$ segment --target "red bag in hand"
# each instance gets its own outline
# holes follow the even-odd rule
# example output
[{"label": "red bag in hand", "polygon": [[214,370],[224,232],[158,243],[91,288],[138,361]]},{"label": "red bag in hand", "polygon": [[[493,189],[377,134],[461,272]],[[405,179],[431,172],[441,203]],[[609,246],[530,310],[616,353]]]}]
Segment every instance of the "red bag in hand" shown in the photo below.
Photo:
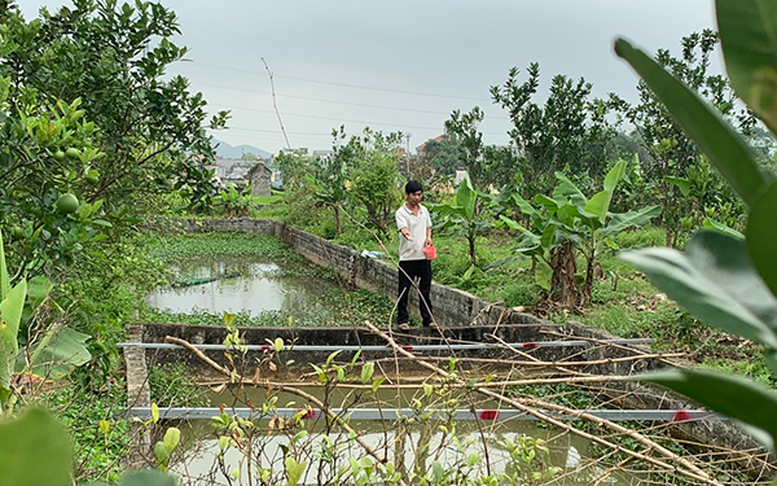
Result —
[{"label": "red bag in hand", "polygon": [[436,257],[436,247],[434,246],[427,246],[423,248],[423,251],[425,255],[428,260],[434,260]]}]

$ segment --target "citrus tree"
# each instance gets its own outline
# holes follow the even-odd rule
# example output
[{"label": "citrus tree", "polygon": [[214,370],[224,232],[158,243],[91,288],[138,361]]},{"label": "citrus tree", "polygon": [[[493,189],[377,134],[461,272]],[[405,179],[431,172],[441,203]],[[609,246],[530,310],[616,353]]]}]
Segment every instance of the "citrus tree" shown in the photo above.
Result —
[{"label": "citrus tree", "polygon": [[[772,373],[777,373],[777,230],[774,211],[777,206],[777,185],[773,174],[764,173],[758,166],[755,153],[747,143],[719,113],[648,55],[624,39],[615,42],[615,52],[632,66],[679,125],[734,189],[750,212],[743,239],[732,234],[705,230],[696,234],[683,253],[667,248],[655,248],[625,253],[624,257],[642,271],[671,298],[708,325],[742,336],[764,346],[766,361]],[[758,0],[715,0],[716,14],[727,72],[735,92],[773,133],[777,133],[777,82],[777,7]],[[704,405],[737,421],[767,448],[774,451],[777,438],[777,394],[772,389],[737,376],[701,370],[677,369],[643,377],[683,394]]]},{"label": "citrus tree", "polygon": [[[133,214],[149,202],[148,195],[181,190],[198,202],[207,191],[212,191],[212,176],[205,167],[213,152],[204,128],[223,126],[227,113],[220,113],[209,120],[202,94],[191,92],[186,78],[168,74],[169,67],[187,54],[187,49],[176,45],[171,38],[180,34],[175,13],[159,4],[145,1],[121,4],[115,0],[76,1],[72,7],[61,7],[54,13],[42,8],[39,18],[28,22],[16,11],[10,11],[0,25],[0,75],[10,80],[7,96],[9,129],[3,132],[0,144],[6,157],[0,171],[25,167],[24,177],[12,179],[16,187],[37,187],[38,169],[46,170],[60,150],[79,159],[84,166],[73,173],[73,183],[84,181],[92,185],[79,199],[91,203],[102,199],[114,219]],[[24,128],[26,118],[42,112],[53,114],[61,99],[69,107],[78,99],[80,109],[92,125],[88,133],[73,142],[50,140],[50,151],[43,152],[36,147],[27,145],[19,130]],[[56,138],[55,127],[45,127],[33,135]],[[90,156],[89,146],[105,156]]]},{"label": "citrus tree", "polygon": [[354,202],[354,207],[363,212],[368,223],[379,231],[385,239],[394,232],[389,228],[393,222],[394,213],[400,204],[400,177],[397,169],[399,158],[398,149],[402,140],[402,132],[386,134],[366,128],[361,136],[352,136],[346,145],[342,147],[341,153],[348,154],[339,160],[347,165],[347,173],[350,184],[347,197]]},{"label": "citrus tree", "polygon": [[[713,210],[728,223],[734,222],[743,211],[735,196],[723,183],[716,173],[704,171],[706,163],[693,139],[687,135],[658,98],[645,79],[638,81],[639,102],[631,104],[614,94],[610,94],[609,105],[626,118],[635,128],[640,146],[650,156],[643,158],[643,165],[649,184],[644,192],[664,208],[659,222],[665,230],[667,246],[677,246],[682,236],[699,227],[705,210]],[[723,117],[735,124],[740,133],[754,134],[755,117],[736,103],[736,96],[725,76],[710,72],[711,60],[719,44],[718,32],[706,29],[682,37],[680,56],[675,56],[667,49],[659,49],[654,57],[656,62],[697,93]]]},{"label": "citrus tree", "polygon": [[[172,63],[183,58],[187,49],[175,45],[170,38],[180,33],[174,13],[158,4],[143,1],[122,5],[114,0],[76,1],[71,8],[61,7],[54,14],[43,8],[38,19],[27,22],[17,9],[7,9],[0,18],[0,181],[0,216],[9,246],[9,255],[20,273],[32,275],[49,271],[44,267],[70,263],[89,240],[106,237],[106,232],[119,230],[118,222],[137,222],[140,212],[154,200],[149,195],[180,190],[195,204],[207,203],[213,191],[211,173],[205,166],[213,153],[205,129],[207,119],[203,95],[190,92],[186,78],[164,74]],[[213,127],[222,126],[227,115],[222,112],[209,121]]]}]

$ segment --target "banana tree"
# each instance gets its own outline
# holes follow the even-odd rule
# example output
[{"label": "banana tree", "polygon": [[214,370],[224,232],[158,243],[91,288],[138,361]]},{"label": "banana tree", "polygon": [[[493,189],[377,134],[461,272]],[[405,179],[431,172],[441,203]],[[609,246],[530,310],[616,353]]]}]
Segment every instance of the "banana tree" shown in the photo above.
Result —
[{"label": "banana tree", "polygon": [[[586,260],[586,274],[581,296],[581,304],[589,304],[592,295],[594,267],[598,257],[605,246],[613,249],[616,248],[611,238],[626,229],[643,226],[661,214],[661,206],[655,205],[624,213],[610,213],[609,209],[616,186],[623,178],[627,164],[625,160],[619,160],[605,176],[602,190],[588,200],[576,186],[561,174],[556,174],[560,182],[554,192],[554,200],[557,201],[566,197],[568,203],[574,205],[574,209],[563,206],[559,212],[565,219],[561,234],[567,236],[570,242],[575,244]],[[560,197],[555,194],[557,190]]]},{"label": "banana tree", "polygon": [[476,240],[494,227],[494,220],[485,217],[484,209],[490,204],[491,199],[490,195],[475,190],[470,179],[468,173],[459,186],[454,199],[451,203],[435,205],[434,209],[438,212],[441,218],[439,227],[450,232],[452,235],[466,238],[468,243],[468,251],[471,267],[477,267],[476,246]]},{"label": "banana tree", "polygon": [[12,381],[18,349],[17,336],[24,308],[27,291],[27,281],[22,279],[12,288],[6,264],[2,232],[0,230],[0,413],[8,413],[12,407]]},{"label": "banana tree", "polygon": [[29,282],[23,277],[12,287],[6,263],[2,232],[0,230],[0,414],[12,414],[17,397],[13,392],[13,382],[14,374],[27,373],[52,379],[57,379],[66,375],[76,367],[86,363],[92,357],[85,345],[89,336],[56,324],[43,333],[40,341],[27,342],[23,350],[19,346],[19,329],[23,321],[33,319],[37,308],[48,295],[51,289],[51,284],[45,277],[39,276],[34,278]]},{"label": "banana tree", "polygon": [[[652,206],[624,213],[611,213],[609,209],[616,186],[624,175],[627,163],[621,159],[610,170],[605,177],[602,190],[588,199],[576,185],[562,173],[556,172],[557,183],[551,197],[539,195],[534,200],[542,209],[536,209],[517,195],[514,199],[521,212],[529,216],[532,226],[532,231],[509,218],[502,216],[502,221],[521,234],[517,251],[526,254],[538,257],[541,263],[539,279],[535,269],[535,281],[546,289],[562,304],[570,307],[589,304],[591,300],[594,271],[597,260],[604,248],[615,248],[612,237],[629,228],[644,226],[661,212],[660,206]],[[581,290],[576,279],[578,253],[582,254],[586,264],[585,280]],[[547,266],[551,269],[550,282],[547,286]]]}]

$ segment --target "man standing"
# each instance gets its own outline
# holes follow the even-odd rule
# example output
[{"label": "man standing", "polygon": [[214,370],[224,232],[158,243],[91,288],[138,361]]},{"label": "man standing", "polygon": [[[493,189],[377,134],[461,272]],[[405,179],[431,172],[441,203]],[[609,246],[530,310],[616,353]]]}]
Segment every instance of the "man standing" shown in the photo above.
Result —
[{"label": "man standing", "polygon": [[397,318],[398,328],[405,330],[409,329],[409,317],[407,309],[408,297],[414,279],[419,277],[420,305],[420,311],[424,327],[432,326],[432,307],[430,297],[430,291],[432,278],[431,261],[427,259],[423,249],[432,245],[432,232],[430,215],[427,209],[420,203],[423,198],[423,190],[421,184],[416,181],[409,181],[405,186],[405,204],[396,211],[396,223],[400,234]]}]

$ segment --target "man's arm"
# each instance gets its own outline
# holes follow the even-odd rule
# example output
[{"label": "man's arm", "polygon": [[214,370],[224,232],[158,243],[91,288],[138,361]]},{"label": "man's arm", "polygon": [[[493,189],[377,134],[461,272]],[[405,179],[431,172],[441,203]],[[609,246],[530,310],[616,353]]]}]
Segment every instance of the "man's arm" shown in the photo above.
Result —
[{"label": "man's arm", "polygon": [[404,217],[400,211],[398,211],[395,216],[396,222],[398,229],[399,233],[409,241],[412,241],[412,237],[409,230],[407,222]]}]

